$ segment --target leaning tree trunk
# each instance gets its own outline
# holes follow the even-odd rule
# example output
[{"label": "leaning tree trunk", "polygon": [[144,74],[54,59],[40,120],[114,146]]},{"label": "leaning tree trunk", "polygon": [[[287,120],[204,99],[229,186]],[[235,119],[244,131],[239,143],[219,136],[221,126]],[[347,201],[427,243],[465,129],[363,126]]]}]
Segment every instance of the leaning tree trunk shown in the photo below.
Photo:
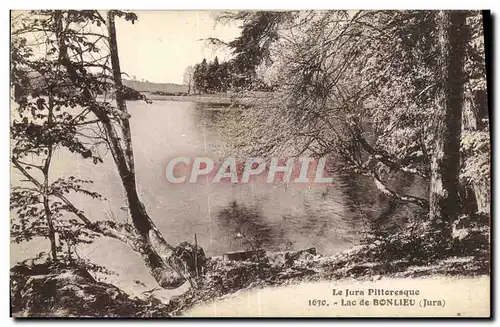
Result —
[{"label": "leaning tree trunk", "polygon": [[[113,11],[108,12],[110,49],[113,66],[113,72],[118,96],[117,103],[118,109],[122,111],[122,117],[119,123],[114,122],[107,112],[98,106],[92,105],[93,99],[92,93],[88,86],[82,83],[80,75],[76,65],[72,62],[68,53],[68,46],[62,22],[63,18],[61,11],[55,11],[57,25],[56,32],[59,49],[59,61],[66,69],[71,82],[77,87],[81,88],[82,95],[90,101],[89,109],[93,112],[105,129],[110,150],[119,173],[126,195],[130,213],[135,229],[142,239],[138,241],[127,242],[141,254],[151,274],[162,288],[176,288],[180,286],[187,280],[191,281],[189,273],[185,271],[185,263],[175,256],[173,247],[167,243],[148,215],[138,195],[136,187],[130,129],[127,110],[124,100],[121,96],[121,74],[119,66]],[[123,137],[125,144],[125,150],[120,142]],[[121,131],[123,135],[117,132],[116,127]],[[133,245],[140,244],[140,246]]]},{"label": "leaning tree trunk", "polygon": [[466,14],[462,11],[441,11],[437,14],[438,44],[438,57],[437,64],[438,68],[437,89],[435,104],[435,114],[436,123],[434,144],[431,165],[430,200],[430,218],[433,223],[440,225],[453,222],[461,211],[459,191],[460,144],[464,81],[464,73],[463,69],[467,36],[466,23]]},{"label": "leaning tree trunk", "polygon": [[[116,36],[115,21],[115,15],[112,9],[107,14],[110,55],[115,86],[115,97],[118,109],[123,113],[121,116],[121,130],[125,149],[115,149],[114,154],[115,161],[124,187],[130,213],[134,226],[145,242],[152,245],[151,250],[147,255],[146,263],[150,269],[153,275],[162,287],[169,288],[175,288],[179,286],[187,279],[189,279],[188,273],[183,271],[184,264],[177,259],[174,254],[174,248],[165,241],[162,235],[148,215],[143,204],[140,199],[137,190],[135,176],[134,158],[133,153],[131,132],[127,108],[123,94],[123,89]],[[111,142],[118,146],[119,140],[115,139]]]}]

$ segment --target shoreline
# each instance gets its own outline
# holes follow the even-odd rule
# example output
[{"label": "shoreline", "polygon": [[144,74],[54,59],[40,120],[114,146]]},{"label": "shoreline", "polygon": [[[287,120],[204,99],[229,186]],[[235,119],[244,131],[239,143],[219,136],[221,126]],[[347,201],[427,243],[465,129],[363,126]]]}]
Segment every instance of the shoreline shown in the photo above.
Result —
[{"label": "shoreline", "polygon": [[[144,95],[150,100],[155,101],[171,101],[190,102],[223,106],[231,106],[235,105],[242,106],[249,106],[255,103],[255,99],[261,98],[260,96],[252,95],[239,96],[235,95],[219,94],[188,95],[168,95],[152,94],[148,92],[140,92]],[[135,101],[141,101],[140,99]]]},{"label": "shoreline", "polygon": [[172,101],[191,102],[213,104],[222,104],[229,105],[237,103],[236,99],[228,96],[223,96],[219,95],[215,96],[193,95],[167,95],[147,94],[147,98],[153,101]]}]

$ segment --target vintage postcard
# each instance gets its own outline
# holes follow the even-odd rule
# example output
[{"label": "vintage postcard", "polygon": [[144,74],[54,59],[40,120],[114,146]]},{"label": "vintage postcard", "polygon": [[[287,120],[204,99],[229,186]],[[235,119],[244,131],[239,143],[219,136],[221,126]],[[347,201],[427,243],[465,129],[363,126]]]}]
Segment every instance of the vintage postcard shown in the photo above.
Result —
[{"label": "vintage postcard", "polygon": [[42,317],[121,317],[144,318],[195,317],[491,317],[490,280],[491,159],[488,81],[491,61],[489,11],[429,10],[172,11],[160,10],[12,10],[10,38],[10,160],[11,164],[10,223],[11,246],[10,273],[11,316],[17,318]]}]

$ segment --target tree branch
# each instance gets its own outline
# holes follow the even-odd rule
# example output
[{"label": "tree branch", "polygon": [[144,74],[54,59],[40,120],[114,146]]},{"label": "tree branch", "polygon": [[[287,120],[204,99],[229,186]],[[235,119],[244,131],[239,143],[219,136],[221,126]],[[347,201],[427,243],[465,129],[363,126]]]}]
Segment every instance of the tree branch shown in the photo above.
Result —
[{"label": "tree branch", "polygon": [[429,209],[429,204],[428,200],[410,195],[406,195],[399,194],[393,190],[389,189],[381,180],[377,174],[371,170],[369,170],[369,174],[373,177],[377,189],[385,195],[395,199],[402,202],[415,204],[425,209]]}]

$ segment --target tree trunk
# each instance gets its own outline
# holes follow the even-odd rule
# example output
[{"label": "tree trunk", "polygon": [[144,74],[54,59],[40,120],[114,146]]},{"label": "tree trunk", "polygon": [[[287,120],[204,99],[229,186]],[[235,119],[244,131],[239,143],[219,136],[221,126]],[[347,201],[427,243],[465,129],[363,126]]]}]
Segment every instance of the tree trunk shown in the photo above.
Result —
[{"label": "tree trunk", "polygon": [[129,208],[132,220],[134,225],[141,235],[148,237],[151,227],[150,220],[138,195],[136,187],[135,175],[134,158],[133,154],[131,133],[127,107],[122,92],[123,88],[121,75],[121,71],[118,54],[115,25],[115,19],[113,11],[111,10],[107,12],[108,25],[108,29],[110,52],[113,74],[113,78],[115,85],[115,97],[118,109],[125,114],[121,120],[121,129],[123,136],[125,148],[125,157],[119,156],[116,161],[128,201]]},{"label": "tree trunk", "polygon": [[51,250],[51,254],[53,261],[57,261],[57,246],[54,225],[53,227],[52,215],[49,204],[49,200],[48,196],[44,194],[43,197],[43,204],[46,218],[48,227],[48,236],[50,243]]},{"label": "tree trunk", "polygon": [[464,81],[464,74],[463,70],[467,32],[465,24],[467,15],[462,11],[441,11],[437,14],[438,44],[438,56],[437,65],[439,70],[437,80],[438,86],[435,103],[435,115],[436,123],[434,144],[431,165],[430,200],[430,218],[432,222],[439,225],[452,222],[456,219],[461,211],[459,192],[460,144]]},{"label": "tree trunk", "polygon": [[[489,183],[485,183],[483,179],[475,179],[468,185],[464,185],[465,193],[468,195],[474,195],[466,199],[467,205],[466,212],[476,213],[475,212],[490,214],[490,205],[491,201],[490,196],[490,188]],[[481,114],[480,106],[476,103],[473,95],[469,94],[464,100],[462,118],[462,131],[481,131],[485,126],[481,122],[484,118],[488,119],[488,117]]]},{"label": "tree trunk", "polygon": [[[48,237],[50,241],[52,259],[57,262],[57,248],[55,228],[54,229],[53,221],[52,212],[50,208],[49,196],[48,192],[49,188],[49,174],[53,151],[53,145],[49,143],[47,151],[47,156],[43,165],[42,172],[44,177],[43,188],[43,202],[44,210],[47,222],[48,230]],[[47,121],[47,126],[50,130],[53,124],[53,97],[51,93],[49,93],[49,99]]]},{"label": "tree trunk", "polygon": [[[186,273],[182,271],[183,264],[174,257],[173,248],[165,240],[150,218],[146,211],[144,206],[139,197],[136,186],[134,161],[131,132],[127,108],[123,94],[123,89],[116,36],[115,21],[115,15],[112,9],[107,14],[110,55],[115,86],[117,107],[123,114],[121,117],[121,130],[123,135],[125,150],[124,148],[125,155],[116,155],[121,150],[116,148],[115,154],[115,159],[126,195],[129,209],[132,220],[135,227],[146,243],[152,246],[142,248],[146,263],[152,274],[162,287],[169,288],[175,288],[179,286],[189,278]],[[113,143],[118,144],[119,141],[115,139]]]},{"label": "tree trunk", "polygon": [[[187,280],[191,281],[188,273],[183,270],[184,265],[174,254],[173,247],[167,243],[148,215],[138,195],[136,188],[131,136],[126,105],[122,95],[121,73],[119,65],[113,11],[109,11],[108,16],[108,22],[109,40],[113,72],[117,93],[117,107],[123,113],[122,118],[118,126],[105,111],[98,106],[89,105],[89,107],[102,124],[106,132],[108,144],[125,190],[130,214],[135,228],[141,237],[140,248],[136,249],[144,259],[146,265],[155,279],[162,288],[176,288],[180,286]],[[55,14],[57,39],[59,47],[59,61],[66,68],[70,79],[75,86],[81,88],[82,95],[92,103],[94,99],[91,91],[81,80],[79,72],[69,56],[65,35],[62,12],[56,10]],[[121,140],[123,136],[125,144],[125,149],[122,148]],[[116,127],[123,132],[121,136],[117,131]]]}]

